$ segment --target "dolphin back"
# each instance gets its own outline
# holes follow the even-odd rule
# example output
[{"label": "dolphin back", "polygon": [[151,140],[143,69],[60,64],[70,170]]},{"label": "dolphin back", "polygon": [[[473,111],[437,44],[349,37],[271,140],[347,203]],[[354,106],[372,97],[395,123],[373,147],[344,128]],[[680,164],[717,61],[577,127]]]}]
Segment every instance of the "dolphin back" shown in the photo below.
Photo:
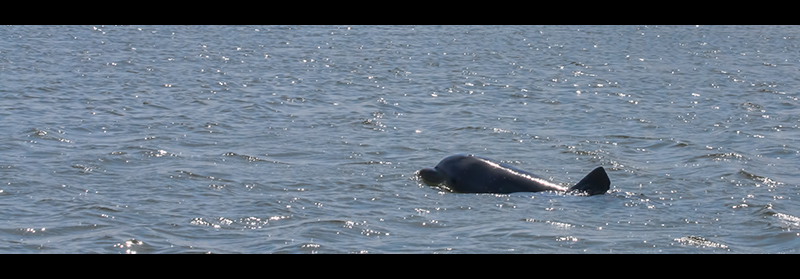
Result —
[{"label": "dolphin back", "polygon": [[605,171],[603,167],[597,167],[588,174],[581,180],[579,182],[569,189],[570,193],[572,191],[582,192],[588,195],[594,195],[603,194],[607,192],[610,188],[610,180]]}]

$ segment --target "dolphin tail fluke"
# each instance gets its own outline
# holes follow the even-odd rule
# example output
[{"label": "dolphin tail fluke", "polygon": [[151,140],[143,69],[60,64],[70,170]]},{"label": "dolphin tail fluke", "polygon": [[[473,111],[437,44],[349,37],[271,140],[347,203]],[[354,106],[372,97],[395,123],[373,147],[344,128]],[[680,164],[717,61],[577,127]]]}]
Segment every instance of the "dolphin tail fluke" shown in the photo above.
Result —
[{"label": "dolphin tail fluke", "polygon": [[588,195],[594,195],[603,194],[610,189],[610,180],[607,175],[603,167],[597,167],[588,174],[581,180],[575,185],[568,190],[582,192]]}]

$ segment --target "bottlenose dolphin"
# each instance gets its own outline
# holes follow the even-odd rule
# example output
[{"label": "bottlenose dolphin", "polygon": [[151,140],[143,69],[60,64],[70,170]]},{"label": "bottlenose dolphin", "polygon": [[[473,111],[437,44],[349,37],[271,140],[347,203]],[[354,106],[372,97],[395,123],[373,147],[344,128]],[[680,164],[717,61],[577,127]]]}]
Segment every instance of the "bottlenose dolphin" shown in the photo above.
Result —
[{"label": "bottlenose dolphin", "polygon": [[553,191],[590,195],[604,194],[610,188],[610,181],[603,167],[597,167],[576,184],[569,188],[553,183],[535,175],[492,160],[471,155],[454,155],[445,158],[433,168],[425,168],[419,171],[419,175],[425,184],[432,186],[444,185],[452,191],[460,193],[503,193]]}]

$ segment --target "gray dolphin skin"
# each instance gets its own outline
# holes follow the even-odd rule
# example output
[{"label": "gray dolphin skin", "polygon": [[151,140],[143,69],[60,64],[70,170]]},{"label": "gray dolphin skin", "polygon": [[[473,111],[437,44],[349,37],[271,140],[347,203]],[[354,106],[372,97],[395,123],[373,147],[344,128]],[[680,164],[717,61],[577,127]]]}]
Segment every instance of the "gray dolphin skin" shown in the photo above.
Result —
[{"label": "gray dolphin skin", "polygon": [[552,191],[591,195],[605,194],[610,188],[610,181],[605,171],[602,167],[595,168],[574,186],[568,188],[548,181],[532,174],[492,160],[471,155],[453,155],[443,159],[433,168],[426,168],[419,171],[419,175],[425,184],[432,186],[444,185],[452,191],[459,193],[503,193]]}]

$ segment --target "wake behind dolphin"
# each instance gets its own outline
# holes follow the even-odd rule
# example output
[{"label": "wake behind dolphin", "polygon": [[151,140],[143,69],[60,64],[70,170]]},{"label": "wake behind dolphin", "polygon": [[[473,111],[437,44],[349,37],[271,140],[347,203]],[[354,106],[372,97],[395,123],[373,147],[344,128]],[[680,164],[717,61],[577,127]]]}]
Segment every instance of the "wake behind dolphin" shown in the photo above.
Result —
[{"label": "wake behind dolphin", "polygon": [[443,184],[453,192],[466,193],[503,193],[553,191],[594,195],[603,194],[610,189],[610,181],[603,167],[598,167],[593,170],[575,185],[569,188],[555,184],[532,174],[492,160],[471,155],[454,155],[445,158],[433,168],[426,168],[419,171],[420,176],[425,184],[435,186]]}]

